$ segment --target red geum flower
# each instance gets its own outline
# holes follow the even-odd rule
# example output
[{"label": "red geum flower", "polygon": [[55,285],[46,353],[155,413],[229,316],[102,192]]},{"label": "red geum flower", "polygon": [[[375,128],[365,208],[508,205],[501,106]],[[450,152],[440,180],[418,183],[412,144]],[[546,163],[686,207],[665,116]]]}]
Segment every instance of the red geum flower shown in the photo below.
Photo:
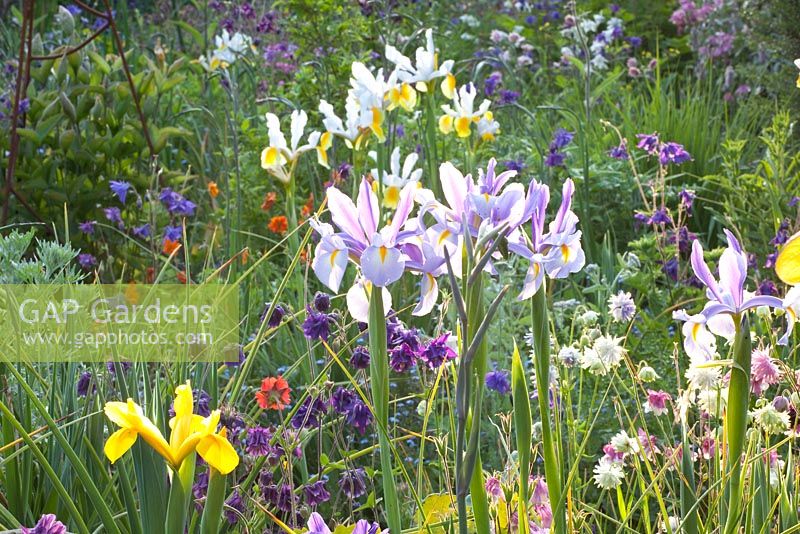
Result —
[{"label": "red geum flower", "polygon": [[280,374],[276,377],[267,377],[262,380],[260,391],[256,392],[255,397],[258,404],[262,409],[283,410],[290,402],[290,389],[287,381]]},{"label": "red geum flower", "polygon": [[282,235],[288,230],[288,222],[286,217],[282,215],[272,217],[268,225],[269,230],[274,233]]},{"label": "red geum flower", "polygon": [[265,196],[263,203],[262,202],[261,209],[268,212],[275,203],[278,195],[274,192],[268,192]]}]

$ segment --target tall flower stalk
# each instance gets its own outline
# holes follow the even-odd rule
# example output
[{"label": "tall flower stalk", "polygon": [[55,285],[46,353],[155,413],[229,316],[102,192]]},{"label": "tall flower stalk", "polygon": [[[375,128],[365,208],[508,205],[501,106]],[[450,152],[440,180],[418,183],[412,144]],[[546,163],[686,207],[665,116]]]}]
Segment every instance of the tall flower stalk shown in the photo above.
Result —
[{"label": "tall flower stalk", "polygon": [[549,385],[550,369],[550,339],[548,323],[548,314],[546,294],[546,283],[543,278],[541,285],[534,295],[531,301],[531,314],[534,348],[534,364],[539,411],[542,423],[542,440],[545,474],[550,502],[557,504],[553,516],[553,531],[557,534],[566,534],[565,510],[562,506],[563,498],[563,464],[553,432],[553,424],[550,406],[550,389]]},{"label": "tall flower stalk", "polygon": [[384,504],[386,508],[388,525],[391,532],[401,532],[401,524],[400,508],[392,464],[392,445],[388,434],[389,420],[389,364],[387,348],[387,334],[383,300],[380,288],[373,287],[369,293],[369,319],[368,323],[370,354],[370,382],[376,421],[378,428],[379,452],[381,468]]},{"label": "tall flower stalk", "polygon": [[766,295],[754,296],[744,289],[747,276],[747,257],[734,235],[725,229],[728,245],[720,258],[718,267],[719,279],[715,278],[705,261],[701,244],[696,239],[692,244],[691,264],[696,277],[706,286],[708,300],[700,314],[689,316],[683,309],[675,313],[675,317],[686,322],[684,326],[684,347],[691,357],[693,365],[701,365],[713,359],[716,354],[716,344],[714,334],[733,339],[733,359],[725,420],[727,447],[725,470],[727,477],[721,509],[721,524],[725,525],[723,532],[727,534],[738,532],[743,509],[741,505],[743,484],[743,460],[750,395],[751,355],[752,351],[747,311],[760,306],[782,308],[782,300]]}]

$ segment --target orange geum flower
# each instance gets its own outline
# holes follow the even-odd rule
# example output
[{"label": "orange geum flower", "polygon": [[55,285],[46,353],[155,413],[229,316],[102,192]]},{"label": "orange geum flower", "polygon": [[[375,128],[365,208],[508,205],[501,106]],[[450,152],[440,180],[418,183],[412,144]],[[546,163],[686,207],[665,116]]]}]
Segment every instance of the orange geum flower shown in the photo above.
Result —
[{"label": "orange geum flower", "polygon": [[260,208],[264,211],[269,211],[275,203],[277,198],[277,195],[274,191],[266,193],[264,200]]},{"label": "orange geum flower", "polygon": [[170,255],[180,248],[181,245],[179,241],[175,240],[168,239],[164,239],[162,250],[164,254]]},{"label": "orange geum flower", "polygon": [[260,390],[255,395],[256,400],[260,408],[265,409],[282,410],[288,406],[290,402],[290,394],[291,390],[286,380],[280,374],[276,377],[267,377],[263,379]]},{"label": "orange geum flower", "polygon": [[212,181],[210,181],[207,186],[208,192],[212,199],[216,198],[219,194],[219,188],[216,182]]},{"label": "orange geum flower", "polygon": [[272,217],[268,225],[269,230],[277,234],[283,234],[287,231],[288,227],[288,223],[286,217],[282,215]]}]

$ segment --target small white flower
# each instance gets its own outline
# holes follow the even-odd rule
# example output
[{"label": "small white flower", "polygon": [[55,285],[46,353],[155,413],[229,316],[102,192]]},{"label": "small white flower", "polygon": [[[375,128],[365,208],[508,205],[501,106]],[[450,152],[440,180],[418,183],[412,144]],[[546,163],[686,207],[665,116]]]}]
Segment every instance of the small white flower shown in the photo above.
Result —
[{"label": "small white flower", "polygon": [[609,312],[615,322],[627,322],[631,320],[636,312],[636,307],[630,292],[626,292],[620,291],[619,293],[610,297],[608,303]]},{"label": "small white flower", "polygon": [[606,457],[602,457],[594,468],[594,479],[595,483],[599,488],[608,490],[613,489],[619,486],[624,478],[624,472],[621,464],[610,460]]},{"label": "small white flower", "polygon": [[596,339],[592,347],[596,351],[598,356],[609,369],[613,369],[619,365],[626,353],[626,349],[619,344],[623,338],[604,335]]},{"label": "small white flower", "polygon": [[784,432],[788,429],[790,420],[788,412],[779,412],[772,403],[768,403],[762,407],[755,410],[752,414],[755,421],[766,433],[775,435]]},{"label": "small white flower", "polygon": [[610,442],[615,452],[623,454],[637,454],[640,449],[638,441],[634,438],[631,438],[623,429],[614,436],[612,438]]}]

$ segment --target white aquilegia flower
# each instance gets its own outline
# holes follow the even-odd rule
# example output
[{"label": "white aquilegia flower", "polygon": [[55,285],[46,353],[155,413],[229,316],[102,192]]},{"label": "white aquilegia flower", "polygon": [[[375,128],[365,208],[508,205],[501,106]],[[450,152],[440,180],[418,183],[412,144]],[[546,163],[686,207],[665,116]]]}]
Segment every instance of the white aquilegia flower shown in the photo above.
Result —
[{"label": "white aquilegia flower", "polygon": [[581,351],[574,346],[565,346],[560,349],[558,353],[557,357],[560,362],[567,367],[571,367],[575,365],[580,361],[581,357]]},{"label": "white aquilegia flower", "polygon": [[615,337],[608,335],[603,335],[596,339],[592,347],[599,357],[609,369],[614,369],[620,364],[626,353],[626,349],[620,345],[623,338],[619,337]]},{"label": "white aquilegia flower", "polygon": [[[261,156],[261,167],[285,184],[290,182],[294,164],[302,153],[320,148],[320,132],[312,131],[309,135],[305,144],[300,145],[308,119],[305,110],[296,110],[291,113],[290,133],[290,142],[288,143],[281,129],[279,117],[272,113],[266,113],[269,141],[269,146],[263,149]],[[324,150],[319,149],[318,154],[319,163],[327,167],[327,157],[323,158]]]},{"label": "white aquilegia flower", "polygon": [[638,453],[640,449],[637,439],[629,436],[626,431],[622,430],[613,436],[610,442],[615,452],[625,455]]},{"label": "white aquilegia flower", "polygon": [[636,307],[630,292],[626,292],[620,291],[620,292],[610,297],[608,303],[609,312],[615,322],[627,322],[631,320],[635,314],[636,310]]},{"label": "white aquilegia flower", "polygon": [[624,478],[624,473],[623,468],[620,462],[613,461],[604,456],[598,462],[594,469],[594,479],[595,483],[599,488],[609,490],[618,487],[622,482]]},{"label": "white aquilegia flower", "polygon": [[[389,169],[384,171],[382,177],[377,169],[372,169],[372,173],[373,177],[379,180],[383,188],[383,205],[392,209],[396,208],[402,189],[409,183],[419,183],[422,173],[422,169],[416,169],[415,167],[419,157],[416,152],[412,152],[407,155],[402,166],[400,164],[401,156],[399,147],[395,147],[391,154]],[[370,152],[370,156],[373,160],[377,160],[377,152]]]},{"label": "white aquilegia flower", "polygon": [[766,433],[774,435],[780,434],[786,431],[789,427],[790,420],[788,412],[779,412],[772,403],[766,403],[765,405],[753,411],[752,416],[757,425],[761,427]]}]

